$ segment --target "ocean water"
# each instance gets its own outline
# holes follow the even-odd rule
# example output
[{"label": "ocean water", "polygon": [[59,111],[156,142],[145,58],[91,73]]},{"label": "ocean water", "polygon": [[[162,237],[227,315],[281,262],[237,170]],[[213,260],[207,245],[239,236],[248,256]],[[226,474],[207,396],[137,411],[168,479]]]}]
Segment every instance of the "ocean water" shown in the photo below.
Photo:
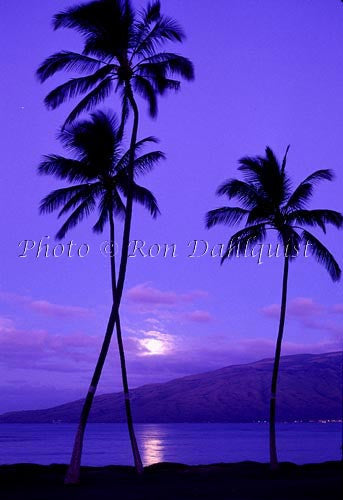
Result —
[{"label": "ocean water", "polygon": [[[136,431],[144,465],[165,461],[191,464],[202,464],[251,460],[264,462],[268,462],[268,424],[207,424],[136,424]],[[31,463],[48,464],[69,462],[76,425],[72,424],[0,424],[0,464],[23,463]],[[279,424],[277,428],[277,442],[280,461],[291,461],[299,464],[341,459],[341,424],[335,423],[320,424],[316,423],[294,423],[290,424]],[[132,465],[128,434],[125,424],[89,424],[86,433],[83,457],[83,465],[99,466],[113,464]]]}]

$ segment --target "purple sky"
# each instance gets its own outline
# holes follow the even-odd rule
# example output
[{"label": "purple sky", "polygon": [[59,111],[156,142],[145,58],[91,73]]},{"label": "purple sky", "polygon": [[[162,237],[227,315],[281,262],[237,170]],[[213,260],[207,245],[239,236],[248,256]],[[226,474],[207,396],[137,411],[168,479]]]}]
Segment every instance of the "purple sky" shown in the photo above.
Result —
[{"label": "purple sky", "polygon": [[[197,81],[184,85],[181,93],[161,99],[158,120],[151,121],[142,102],[140,136],[157,135],[168,159],[143,182],[157,195],[162,215],[156,222],[137,209],[131,238],[145,240],[148,244],[176,243],[176,258],[131,258],[122,312],[131,387],[273,355],[283,265],[280,259],[267,259],[259,266],[255,259],[235,259],[221,267],[217,257],[189,258],[188,241],[206,239],[210,246],[226,242],[232,231],[222,226],[207,232],[204,228],[204,213],[222,202],[215,197],[215,189],[226,178],[236,176],[237,159],[246,154],[261,154],[268,143],[280,157],[290,142],[288,169],[296,183],[316,168],[333,168],[337,174],[336,183],[320,185],[312,207],[342,210],[343,164],[343,7],[338,0],[215,0],[163,0],[164,11],[178,19],[189,36],[183,47],[173,47],[194,60]],[[61,151],[54,137],[72,104],[50,113],[43,107],[43,98],[49,90],[66,77],[57,77],[41,87],[35,79],[34,70],[45,57],[60,49],[78,50],[81,46],[79,36],[68,31],[53,32],[49,23],[54,12],[75,2],[32,0],[28,2],[7,2],[2,11],[2,39],[1,119],[1,209],[0,360],[1,396],[0,411],[45,407],[85,395],[107,320],[111,300],[108,259],[100,254],[99,247],[108,235],[95,236],[90,232],[91,220],[83,223],[64,240],[90,244],[90,254],[84,258],[36,258],[33,250],[27,258],[19,258],[18,242],[27,239],[38,241],[49,234],[51,245],[58,226],[56,216],[38,216],[38,202],[49,190],[63,186],[54,180],[36,176],[36,168],[43,154]],[[289,286],[290,300],[283,353],[338,351],[342,343],[343,285],[332,283],[326,271],[310,259],[299,258],[291,267]],[[98,391],[107,392],[121,389],[117,352],[114,344]],[[342,234],[329,230],[325,241],[342,265]],[[102,108],[120,106],[114,97]]]}]

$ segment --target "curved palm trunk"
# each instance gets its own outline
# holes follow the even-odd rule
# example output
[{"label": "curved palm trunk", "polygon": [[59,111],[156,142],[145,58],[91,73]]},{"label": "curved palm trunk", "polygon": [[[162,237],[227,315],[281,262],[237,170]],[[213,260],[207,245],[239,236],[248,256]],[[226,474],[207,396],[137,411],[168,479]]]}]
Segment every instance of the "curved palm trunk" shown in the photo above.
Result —
[{"label": "curved palm trunk", "polygon": [[116,310],[117,340],[120,358],[124,396],[125,400],[126,417],[136,471],[140,476],[143,472],[143,466],[134,430],[129,390],[126,365],[119,314],[119,310],[125,279],[127,266],[131,227],[133,206],[133,189],[134,173],[135,147],[137,140],[139,117],[138,108],[134,98],[130,84],[127,84],[126,89],[128,93],[128,97],[134,114],[133,126],[130,144],[130,152],[128,170],[128,179],[129,177],[125,219],[123,234],[123,242],[119,272],[114,303],[113,306]]},{"label": "curved palm trunk", "polygon": [[[87,395],[82,408],[80,419],[74,442],[73,450],[71,460],[65,478],[65,484],[75,484],[79,482],[80,478],[80,468],[83,445],[84,435],[89,415],[95,394],[101,375],[104,364],[109,348],[116,319],[115,311],[112,308],[100,353]],[[110,256],[111,262],[111,273],[112,291],[113,303],[115,299],[116,287],[116,277],[114,249],[114,224],[112,211],[109,213],[110,225],[110,238],[111,252]]]},{"label": "curved palm trunk", "polygon": [[125,356],[122,338],[121,329],[120,319],[118,314],[116,322],[117,338],[120,358],[122,378],[125,406],[127,424],[133,455],[136,472],[140,475],[143,473],[143,466],[135,434],[132,415],[130,397],[127,374]]},{"label": "curved palm trunk", "polygon": [[[126,417],[135,466],[137,473],[142,475],[143,471],[143,466],[135,434],[133,423],[129,390],[125,355],[122,337],[120,317],[119,310],[116,310],[116,326],[117,340],[120,359],[122,380],[125,404]],[[116,302],[117,290],[116,282],[115,259],[114,252],[111,252],[111,265],[112,287],[113,304]],[[111,211],[109,215],[111,238],[111,248],[114,249],[114,225],[113,214]]]},{"label": "curved palm trunk", "polygon": [[109,347],[114,327],[115,319],[115,315],[113,309],[112,310],[108,322],[104,339],[99,356],[84,403],[82,409],[78,426],[74,441],[72,456],[65,478],[65,484],[78,484],[80,477],[80,467],[83,444],[84,434],[90,411],[106,357],[108,352]]},{"label": "curved palm trunk", "polygon": [[283,274],[282,294],[279,327],[274,361],[272,379],[271,387],[270,404],[269,434],[270,464],[271,469],[274,470],[278,469],[278,462],[276,446],[276,432],[275,427],[276,405],[276,395],[278,375],[281,351],[282,340],[283,336],[286,311],[287,293],[289,262],[289,258],[285,256]]},{"label": "curved palm trunk", "polygon": [[[80,479],[80,468],[84,434],[90,411],[108,351],[114,328],[115,323],[117,323],[117,338],[121,364],[127,422],[134,459],[135,467],[138,474],[142,474],[143,467],[134,431],[125,359],[119,316],[119,308],[123,291],[126,273],[130,238],[133,203],[133,186],[134,172],[135,146],[137,139],[139,116],[138,108],[133,95],[131,87],[128,85],[127,89],[131,106],[134,114],[134,119],[130,145],[130,154],[128,171],[129,183],[127,196],[126,213],[123,235],[123,240],[119,272],[117,287],[113,286],[113,270],[114,260],[111,259],[112,287],[113,303],[104,339],[99,356],[83,406],[77,431],[75,438],[71,460],[65,478],[65,484],[77,484]],[[113,244],[114,242],[114,225],[113,227]]]}]

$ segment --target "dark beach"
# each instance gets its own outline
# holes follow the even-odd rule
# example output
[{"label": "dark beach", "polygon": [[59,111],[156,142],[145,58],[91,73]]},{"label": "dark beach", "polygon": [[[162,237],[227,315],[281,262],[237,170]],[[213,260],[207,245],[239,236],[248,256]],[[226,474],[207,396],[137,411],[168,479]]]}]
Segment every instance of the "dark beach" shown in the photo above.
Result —
[{"label": "dark beach", "polygon": [[212,499],[253,500],[257,499],[270,500],[334,499],[342,498],[342,463],[337,461],[318,464],[297,465],[290,463],[282,463],[278,472],[271,473],[268,464],[253,462],[192,466],[170,463],[160,463],[146,468],[142,478],[137,478],[132,467],[117,466],[99,467],[82,467],[81,484],[77,486],[64,486],[63,481],[66,465],[55,465],[45,466],[29,464],[4,465],[0,467],[1,500],[57,500],[64,499],[83,500],[97,498],[103,500],[111,499],[129,500],[154,499],[173,500]]}]

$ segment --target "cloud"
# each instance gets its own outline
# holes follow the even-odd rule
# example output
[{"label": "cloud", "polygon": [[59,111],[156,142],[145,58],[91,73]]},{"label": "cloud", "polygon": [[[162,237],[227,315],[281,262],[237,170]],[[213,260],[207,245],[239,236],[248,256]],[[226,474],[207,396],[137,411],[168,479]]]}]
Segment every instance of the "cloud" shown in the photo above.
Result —
[{"label": "cloud", "polygon": [[153,287],[146,283],[138,284],[127,291],[126,296],[129,301],[136,304],[159,306],[173,306],[177,304],[191,303],[200,298],[207,296],[207,293],[201,290],[193,291],[183,294],[178,294],[172,291],[163,291]]},{"label": "cloud", "polygon": [[164,291],[154,287],[147,283],[139,284],[128,290],[126,296],[128,308],[127,309],[129,313],[147,315],[144,321],[152,327],[158,330],[162,330],[170,323],[181,325],[186,322],[199,323],[208,323],[214,319],[208,311],[200,309],[195,309],[194,305],[208,296],[207,292],[200,290],[195,290],[184,293],[177,293],[173,291]]},{"label": "cloud", "polygon": [[331,311],[336,314],[343,314],[343,304],[334,304],[336,305],[332,306]]},{"label": "cloud", "polygon": [[[309,318],[320,315],[325,309],[322,305],[315,302],[312,298],[299,297],[288,302],[287,308],[287,313],[288,317],[297,318]],[[265,316],[273,318],[278,318],[280,314],[280,305],[272,304],[267,306],[262,309],[262,312]]]},{"label": "cloud", "polygon": [[[310,298],[299,297],[290,301],[289,305],[287,308],[287,317],[297,320],[300,324],[304,328],[325,333],[335,340],[338,349],[342,349],[343,337],[343,326],[332,319],[335,315],[343,313],[343,304],[337,304],[330,307],[326,307],[316,302]],[[263,308],[262,312],[266,317],[278,319],[280,314],[280,305],[273,304]]]},{"label": "cloud", "polygon": [[208,323],[214,320],[213,319],[212,315],[207,311],[203,310],[196,310],[191,312],[184,315],[184,318],[189,321],[197,323]]},{"label": "cloud", "polygon": [[0,317],[0,350],[3,355],[1,358],[1,364],[11,368],[28,369],[36,369],[60,371],[77,371],[82,369],[84,365],[94,361],[96,352],[99,346],[100,341],[99,337],[87,335],[82,333],[75,333],[66,335],[58,334],[53,334],[43,329],[35,329],[25,330],[16,328],[14,322]]},{"label": "cloud", "polygon": [[38,301],[31,301],[30,306],[31,310],[47,316],[65,318],[87,318],[92,315],[91,311],[85,308],[76,306],[70,306],[54,304],[44,300]]},{"label": "cloud", "polygon": [[11,319],[4,317],[0,317],[0,331],[9,331],[13,329],[14,327],[14,323]]},{"label": "cloud", "polygon": [[311,317],[320,315],[324,311],[324,307],[320,304],[316,303],[313,299],[309,298],[299,297],[290,301],[288,308],[288,314],[294,317],[301,317],[301,318],[310,316]]},{"label": "cloud", "polygon": [[262,311],[262,314],[270,318],[278,318],[280,315],[280,305],[275,304],[271,304],[262,308],[261,313]]},{"label": "cloud", "polygon": [[94,313],[89,309],[77,306],[72,306],[56,304],[43,300],[35,300],[28,296],[23,296],[6,292],[0,292],[0,300],[7,303],[21,306],[38,314],[50,317],[59,318],[74,318],[78,319],[91,317]]}]

